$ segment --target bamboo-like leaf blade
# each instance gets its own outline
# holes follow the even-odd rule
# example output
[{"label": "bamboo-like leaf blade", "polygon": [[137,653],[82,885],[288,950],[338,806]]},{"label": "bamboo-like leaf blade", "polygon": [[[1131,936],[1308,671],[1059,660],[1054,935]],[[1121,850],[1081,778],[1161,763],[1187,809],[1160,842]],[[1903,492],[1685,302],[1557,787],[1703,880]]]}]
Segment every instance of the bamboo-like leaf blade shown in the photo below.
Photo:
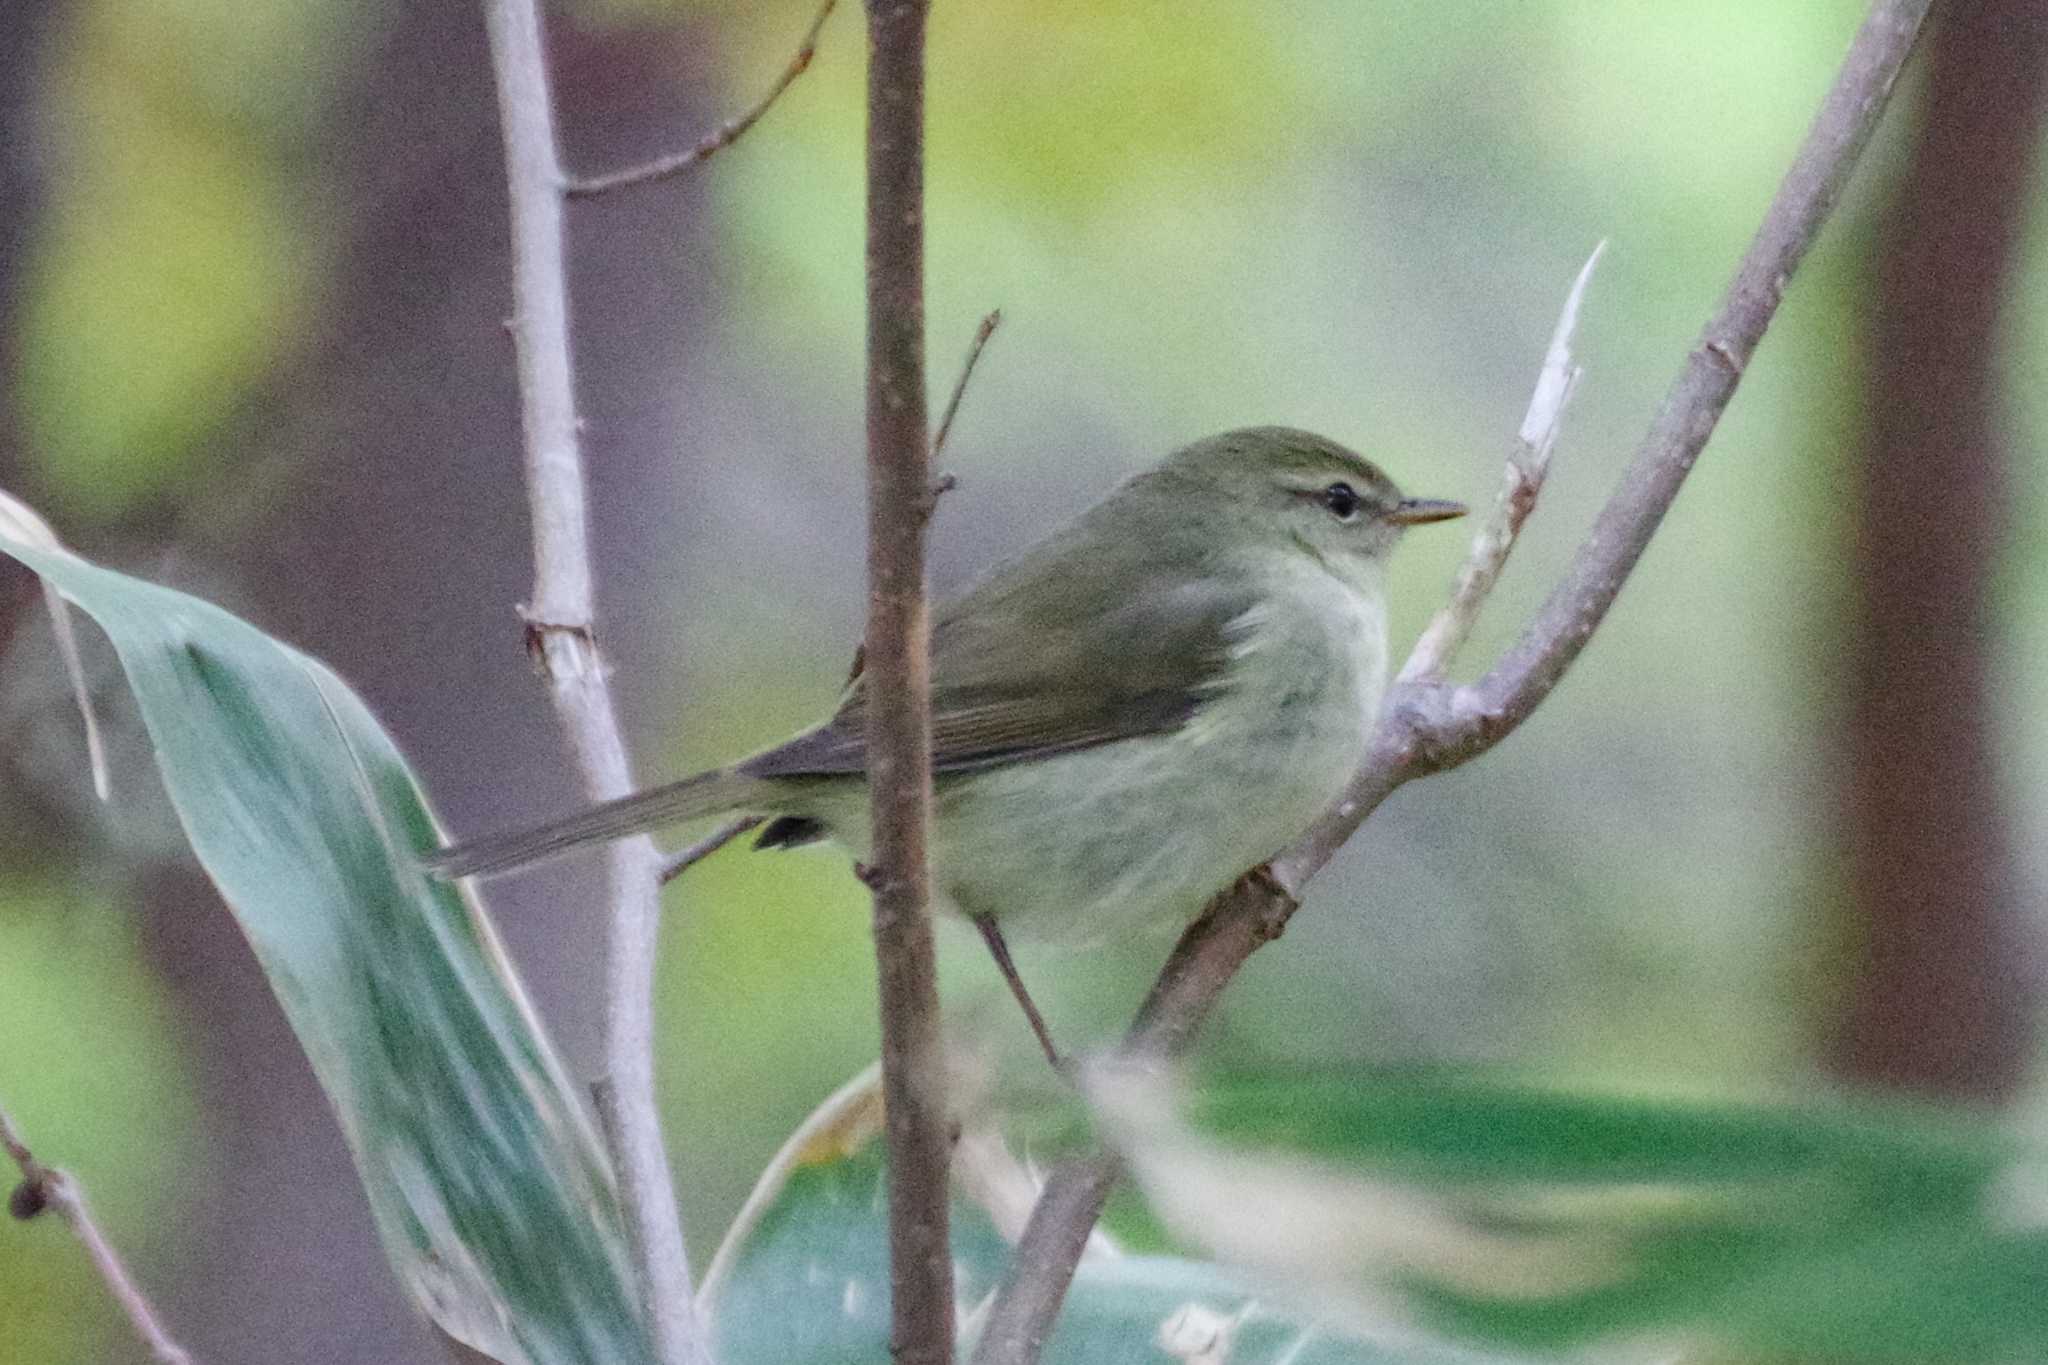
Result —
[{"label": "bamboo-like leaf blade", "polygon": [[141,709],[168,791],[198,857],[239,920],[333,1104],[362,1178],[388,1256],[417,1305],[453,1337],[500,1360],[543,1365],[648,1361],[610,1175],[584,1116],[489,926],[463,891],[423,876],[415,858],[441,841],[404,759],[358,697],[325,665],[196,598],[90,564],[63,550],[0,540],[0,549],[33,568],[107,632]]},{"label": "bamboo-like leaf blade", "polygon": [[[1392,1289],[1427,1323],[1499,1350],[1558,1349],[1625,1334],[1694,1332],[1750,1349],[1877,1357],[1991,1355],[2048,1350],[2048,1299],[2028,1291],[2048,1268],[2048,1236],[2019,1190],[2043,1174],[2039,1156],[1983,1119],[1901,1102],[1688,1100],[1566,1088],[1503,1072],[1448,1067],[1225,1078],[1193,1087],[1176,1117],[1158,1108],[1156,1097],[1097,1089],[1156,1205],[1181,1232],[1272,1277],[1380,1303]],[[1268,1235],[1276,1225],[1300,1229],[1293,1240]]]}]

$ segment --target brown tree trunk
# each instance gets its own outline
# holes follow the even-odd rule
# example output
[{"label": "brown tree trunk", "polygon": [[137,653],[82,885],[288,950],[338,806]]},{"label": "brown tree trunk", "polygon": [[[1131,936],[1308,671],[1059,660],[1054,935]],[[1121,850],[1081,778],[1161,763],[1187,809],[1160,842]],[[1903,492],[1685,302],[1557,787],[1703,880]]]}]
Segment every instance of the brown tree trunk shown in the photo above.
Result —
[{"label": "brown tree trunk", "polygon": [[1999,407],[2002,315],[2031,191],[2048,69],[2048,11],[2035,0],[1962,0],[1935,8],[1910,158],[1885,218],[1870,327],[1869,422],[1851,573],[1854,597],[1842,820],[1861,957],[1830,1050],[1836,1072],[1850,1079],[1988,1101],[2009,1095],[2021,1078],[2031,1045],[2037,981],[1997,764],[1991,584],[2005,523],[2008,424]]}]

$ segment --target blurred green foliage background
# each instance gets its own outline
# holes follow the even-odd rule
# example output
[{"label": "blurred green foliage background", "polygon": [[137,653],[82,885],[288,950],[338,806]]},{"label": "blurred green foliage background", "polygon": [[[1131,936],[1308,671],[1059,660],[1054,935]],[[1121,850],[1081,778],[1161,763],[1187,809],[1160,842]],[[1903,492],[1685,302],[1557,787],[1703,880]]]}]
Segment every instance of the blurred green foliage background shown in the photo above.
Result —
[{"label": "blurred green foliage background", "polygon": [[[1364,448],[1418,493],[1488,500],[1566,285],[1596,240],[1612,240],[1579,337],[1586,374],[1545,501],[1468,655],[1477,670],[1556,579],[1732,269],[1861,14],[1853,2],[1461,0],[1440,4],[940,0],[931,41],[929,321],[940,393],[984,310],[1005,311],[943,463],[960,478],[935,527],[934,579],[954,585],[1176,443],[1230,425],[1284,421]],[[14,95],[0,139],[21,185],[0,243],[0,472],[86,552],[210,595],[340,667],[378,705],[461,832],[538,817],[575,799],[511,609],[526,587],[495,120],[475,12],[359,1],[34,0],[0,22]],[[1861,309],[1901,140],[1895,116],[1781,315],[1703,463],[1598,642],[1537,719],[1482,763],[1399,794],[1317,885],[1306,914],[1239,981],[1207,1044],[1240,1064],[1367,1058],[1518,1058],[1614,1076],[1801,1085],[1844,992],[1845,913],[1833,795],[1854,447],[1866,420]],[[861,54],[858,5],[828,23],[816,64],[749,137],[688,180],[573,207],[575,302],[611,653],[648,777],[729,758],[813,718],[834,696],[860,625]],[[184,869],[130,719],[110,811],[94,810],[42,627],[22,616],[0,675],[10,833],[0,838],[0,1096],[48,1158],[74,1168],[190,1343],[209,1361],[435,1359],[381,1274],[340,1147],[222,912]],[[834,856],[731,853],[673,890],[662,971],[669,1132],[699,1261],[787,1129],[875,1049],[863,895]],[[763,90],[809,17],[809,1],[589,3],[555,12],[556,75],[571,163],[595,172],[683,143]],[[1994,610],[2000,776],[2015,831],[2048,820],[2047,276],[2036,222],[2007,309],[2009,508]],[[587,875],[560,870],[489,893],[573,1064],[594,1062],[597,932]],[[56,1227],[0,1230],[0,1362],[114,1359],[103,1308]],[[1168,945],[1163,939],[1020,959],[1066,1043],[1105,1039],[1127,1016]],[[970,935],[949,935],[943,971],[961,1035],[986,1044],[999,1088],[1044,1089],[1024,1032]],[[1421,626],[1465,546],[1447,532],[1414,536],[1396,573],[1398,647]],[[1902,535],[1942,535],[1940,487]]]}]

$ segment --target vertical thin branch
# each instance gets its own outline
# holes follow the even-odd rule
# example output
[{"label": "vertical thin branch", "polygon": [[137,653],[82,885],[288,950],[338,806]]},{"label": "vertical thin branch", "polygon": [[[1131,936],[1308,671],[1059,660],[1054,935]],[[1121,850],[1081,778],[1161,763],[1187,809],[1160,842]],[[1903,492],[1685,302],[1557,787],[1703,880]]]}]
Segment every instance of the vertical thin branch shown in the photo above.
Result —
[{"label": "vertical thin branch", "polygon": [[[600,800],[627,794],[633,785],[622,737],[593,634],[594,609],[587,512],[570,350],[563,225],[563,182],[536,0],[486,0],[485,9],[504,136],[510,210],[515,344],[534,542],[535,586],[526,614],[530,650],[540,664],[588,797]],[[710,1359],[696,1308],[657,1110],[653,1061],[653,976],[659,915],[660,857],[645,836],[611,843],[605,855],[610,897],[605,979],[604,1080],[615,1107],[607,1132],[647,1319],[662,1365],[704,1365]]]},{"label": "vertical thin branch", "polygon": [[931,807],[928,622],[924,561],[931,497],[923,306],[923,112],[926,0],[867,0],[870,56],[867,109],[867,244],[869,607],[866,635],[868,778],[873,809],[871,885],[878,972],[888,1155],[892,1284],[892,1352],[900,1365],[949,1365],[953,1357],[953,1283],[949,1239],[949,1146],[927,867],[927,835]]},{"label": "vertical thin branch", "polygon": [[[1143,1055],[1175,1051],[1184,1045],[1246,959],[1285,927],[1299,891],[1385,798],[1405,782],[1453,767],[1491,748],[1528,717],[1572,665],[1616,598],[1719,421],[1793,274],[1813,243],[1876,125],[1929,7],[1930,0],[1875,0],[1732,282],[1687,358],[1632,461],[1562,580],[1514,647],[1478,682],[1466,688],[1425,679],[1447,659],[1450,640],[1425,642],[1423,660],[1392,689],[1372,746],[1346,794],[1260,878],[1248,877],[1218,897],[1182,937],[1133,1026],[1124,1051]],[[1098,1151],[1054,1171],[1014,1253],[1011,1269],[988,1314],[974,1365],[1030,1365],[1039,1358],[1085,1240],[1121,1170],[1113,1154]],[[1503,496],[1512,500],[1519,483],[1511,478]],[[1477,611],[1474,595],[1456,610]]]},{"label": "vertical thin branch", "polygon": [[47,1166],[33,1155],[4,1109],[0,1109],[0,1144],[23,1177],[10,1198],[9,1207],[14,1216],[24,1220],[53,1209],[79,1239],[100,1278],[106,1284],[136,1334],[158,1365],[191,1365],[191,1356],[169,1336],[151,1305],[93,1219],[77,1182],[63,1170]]}]

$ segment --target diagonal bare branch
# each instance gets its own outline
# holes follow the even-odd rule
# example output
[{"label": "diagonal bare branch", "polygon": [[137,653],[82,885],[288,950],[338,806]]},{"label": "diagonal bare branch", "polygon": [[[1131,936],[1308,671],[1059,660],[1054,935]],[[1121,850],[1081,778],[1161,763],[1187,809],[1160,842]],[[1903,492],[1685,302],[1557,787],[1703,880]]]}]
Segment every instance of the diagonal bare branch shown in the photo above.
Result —
[{"label": "diagonal bare branch", "polygon": [[994,309],[984,316],[977,328],[955,384],[941,417],[932,442],[932,457],[935,461],[942,453],[972,377],[983,351],[1002,320],[1001,309]]},{"label": "diagonal bare branch", "polygon": [[[1122,1046],[1127,1055],[1162,1055],[1182,1049],[1250,953],[1282,932],[1304,885],[1393,790],[1410,780],[1452,768],[1491,747],[1527,718],[1575,660],[1621,589],[1719,420],[1796,269],[1817,236],[1881,115],[1931,0],[1875,0],[1732,282],[1683,365],[1651,427],[1567,573],[1513,649],[1476,684],[1461,688],[1436,679],[1464,630],[1451,624],[1433,637],[1392,688],[1378,733],[1348,792],[1262,876],[1249,876],[1214,901],[1179,941]],[[1098,1151],[1054,1171],[1014,1253],[1011,1270],[985,1321],[974,1365],[1032,1365],[1039,1357],[1090,1229],[1122,1172],[1114,1154]],[[1490,553],[1482,542],[1466,565],[1478,585]],[[1523,482],[1511,475],[1502,500],[1512,503]],[[1476,585],[1469,608],[1451,609],[1473,614],[1486,592]]]},{"label": "diagonal bare branch", "polygon": [[46,1210],[55,1211],[81,1242],[91,1263],[157,1365],[192,1365],[191,1356],[168,1335],[150,1302],[131,1277],[92,1216],[77,1182],[67,1172],[44,1164],[33,1155],[5,1110],[0,1108],[0,1145],[23,1177],[8,1201],[14,1217],[27,1220]]},{"label": "diagonal bare branch", "polygon": [[1396,679],[1403,684],[1438,680],[1467,639],[1510,554],[1522,526],[1539,497],[1570,400],[1582,372],[1572,361],[1570,349],[1583,297],[1606,246],[1604,239],[1593,251],[1576,278],[1559,317],[1530,403],[1504,467],[1502,491],[1475,533],[1473,545],[1456,578],[1450,598],[1431,619]]},{"label": "diagonal bare branch", "polygon": [[597,197],[609,192],[671,178],[697,166],[743,137],[813,63],[821,30],[838,0],[824,0],[792,56],[774,84],[753,106],[704,135],[689,148],[636,166],[591,177],[564,177],[562,193],[571,200]]},{"label": "diagonal bare branch", "polygon": [[662,865],[660,880],[664,884],[680,876],[699,862],[728,845],[734,840],[764,823],[764,816],[747,816],[731,820],[710,834],[667,856]]}]

